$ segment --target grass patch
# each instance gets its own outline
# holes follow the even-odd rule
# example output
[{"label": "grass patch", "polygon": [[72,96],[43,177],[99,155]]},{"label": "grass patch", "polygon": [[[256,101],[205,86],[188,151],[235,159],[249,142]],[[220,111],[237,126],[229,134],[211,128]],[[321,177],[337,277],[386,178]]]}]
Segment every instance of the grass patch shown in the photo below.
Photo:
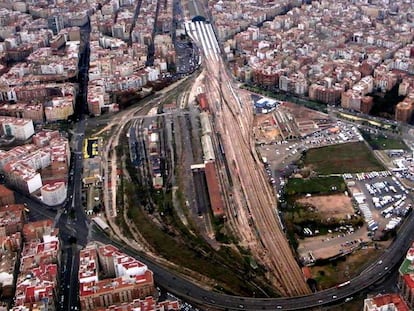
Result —
[{"label": "grass patch", "polygon": [[[217,260],[217,255],[208,252],[200,247],[193,247],[189,245],[181,243],[172,235],[167,230],[161,230],[152,223],[139,207],[136,206],[129,209],[128,214],[148,243],[152,245],[157,250],[161,256],[178,265],[198,272],[208,276],[220,282],[225,291],[247,295],[252,295],[253,288],[242,279],[237,273],[231,272],[230,267]],[[224,249],[225,254],[230,255]]]},{"label": "grass patch", "polygon": [[[178,266],[182,273],[187,273],[184,268],[190,269],[215,280],[217,284],[216,289],[225,293],[231,293],[245,296],[262,295],[257,286],[265,290],[267,295],[277,296],[273,289],[267,287],[262,277],[265,273],[261,268],[253,270],[243,255],[236,252],[231,248],[223,246],[217,251],[213,250],[201,237],[194,235],[180,220],[173,209],[171,191],[158,192],[147,189],[136,180],[136,172],[126,158],[127,166],[134,181],[126,184],[124,188],[127,202],[137,202],[129,205],[127,215],[143,237],[160,255]],[[162,212],[161,223],[153,223],[153,217],[148,210],[144,210],[143,206],[148,206],[148,196],[153,197],[153,212]],[[180,193],[180,199],[184,199]]]},{"label": "grass patch", "polygon": [[338,176],[330,176],[328,177],[319,177],[307,179],[299,178],[293,178],[289,179],[286,188],[286,194],[288,195],[303,194],[307,193],[314,194],[316,193],[321,194],[333,193],[338,192],[342,192],[346,190],[346,185],[342,177]]},{"label": "grass patch", "polygon": [[406,144],[400,139],[389,138],[389,137],[380,134],[378,135],[372,134],[366,131],[361,130],[361,133],[364,138],[370,145],[374,150],[382,150],[399,149],[408,150],[408,148]]},{"label": "grass patch", "polygon": [[384,170],[384,168],[374,156],[369,148],[362,142],[358,142],[354,143],[350,143],[335,145],[312,149],[307,151],[304,156],[304,165],[309,166],[318,173],[324,175],[332,174],[353,173],[376,171]]},{"label": "grass patch", "polygon": [[72,127],[72,123],[70,123],[67,121],[58,121],[49,123],[43,125],[43,129],[52,130],[57,130],[63,132],[68,132]]},{"label": "grass patch", "polygon": [[374,248],[368,248],[366,249],[362,249],[346,257],[343,257],[335,261],[323,266],[314,266],[311,268],[313,277],[318,283],[318,289],[320,290],[332,287],[336,285],[344,282],[360,274],[364,269],[368,263],[367,258],[374,262],[376,257],[377,258],[383,250],[377,250]]}]

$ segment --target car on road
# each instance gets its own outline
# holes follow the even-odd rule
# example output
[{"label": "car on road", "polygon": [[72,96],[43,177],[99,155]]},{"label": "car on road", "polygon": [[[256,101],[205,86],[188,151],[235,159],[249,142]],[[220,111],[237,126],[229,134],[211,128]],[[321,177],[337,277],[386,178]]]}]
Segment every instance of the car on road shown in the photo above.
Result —
[{"label": "car on road", "polygon": [[335,299],[338,297],[335,295],[333,295],[332,298]]}]

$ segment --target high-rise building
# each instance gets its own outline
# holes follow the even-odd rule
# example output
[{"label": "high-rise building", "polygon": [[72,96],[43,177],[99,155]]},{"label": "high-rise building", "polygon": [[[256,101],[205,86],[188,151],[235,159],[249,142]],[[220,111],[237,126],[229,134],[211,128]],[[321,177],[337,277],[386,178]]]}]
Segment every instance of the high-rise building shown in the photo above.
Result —
[{"label": "high-rise building", "polygon": [[60,31],[60,30],[64,28],[64,26],[63,17],[60,15],[56,15],[48,17],[47,22],[48,20],[48,28],[50,28],[53,32],[54,35],[57,35]]},{"label": "high-rise building", "polygon": [[403,102],[398,103],[395,110],[395,120],[398,121],[405,122],[409,122],[411,119],[413,111],[413,104],[405,101],[401,101]]}]

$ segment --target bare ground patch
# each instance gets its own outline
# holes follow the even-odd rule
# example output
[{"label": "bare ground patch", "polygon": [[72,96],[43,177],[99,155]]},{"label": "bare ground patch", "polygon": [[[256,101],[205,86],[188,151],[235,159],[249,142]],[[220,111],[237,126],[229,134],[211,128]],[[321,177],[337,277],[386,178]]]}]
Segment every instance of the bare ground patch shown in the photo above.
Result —
[{"label": "bare ground patch", "polygon": [[351,215],[355,213],[352,205],[351,198],[343,194],[334,194],[332,195],[315,196],[309,197],[302,197],[296,201],[302,204],[309,204],[315,207],[316,211],[318,211],[323,217],[330,218],[335,218],[339,219],[344,218],[349,214]]},{"label": "bare ground patch", "polygon": [[378,250],[373,247],[359,250],[346,257],[346,260],[341,260],[334,263],[330,263],[324,266],[315,266],[311,267],[312,277],[317,280],[319,290],[321,290],[329,288],[353,278],[359,274],[372,262],[376,260],[383,250]]}]

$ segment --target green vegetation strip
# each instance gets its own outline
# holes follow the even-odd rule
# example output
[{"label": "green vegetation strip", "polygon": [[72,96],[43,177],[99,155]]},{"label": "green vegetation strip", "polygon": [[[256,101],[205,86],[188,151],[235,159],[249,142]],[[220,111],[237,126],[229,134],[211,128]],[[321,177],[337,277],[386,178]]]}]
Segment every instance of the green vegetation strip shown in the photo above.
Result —
[{"label": "green vegetation strip", "polygon": [[307,179],[299,178],[293,178],[289,179],[286,188],[286,195],[305,194],[316,194],[314,193],[322,194],[329,193],[342,192],[346,190],[346,184],[341,176],[331,176],[327,177],[320,177]]},{"label": "green vegetation strip", "polygon": [[[243,249],[238,249],[223,245],[217,250],[213,249],[197,232],[196,228],[191,225],[187,227],[183,224],[173,208],[172,192],[169,188],[159,191],[149,188],[148,185],[142,183],[143,179],[138,170],[130,162],[128,141],[125,134],[127,129],[124,129],[124,133],[120,135],[119,147],[115,149],[119,158],[124,158],[126,168],[132,181],[123,180],[122,187],[125,197],[125,203],[123,207],[128,209],[126,215],[131,221],[142,236],[162,257],[177,265],[179,272],[188,273],[184,268],[197,272],[215,281],[214,289],[220,292],[245,296],[268,297],[277,297],[275,290],[270,286],[265,277],[265,268],[260,265],[252,265],[249,257],[250,253]],[[130,237],[130,229],[121,216],[117,222]],[[185,210],[185,197],[178,191],[178,200]],[[158,213],[159,221],[154,221]]]},{"label": "green vegetation strip", "polygon": [[408,149],[407,145],[402,141],[403,140],[390,138],[383,135],[378,135],[372,134],[366,131],[361,131],[362,134],[364,138],[370,145],[374,150],[384,150],[397,149],[408,150]]},{"label": "green vegetation strip", "polygon": [[[248,256],[242,255],[230,247],[222,246],[216,251],[209,246],[203,239],[193,233],[182,223],[172,207],[172,196],[170,191],[159,192],[149,189],[138,181],[139,179],[137,172],[131,163],[129,157],[125,157],[126,167],[133,181],[125,184],[123,188],[128,202],[135,202],[135,204],[129,204],[127,214],[145,240],[164,258],[180,267],[185,267],[217,281],[215,289],[224,293],[248,296],[255,295],[259,297],[278,296],[269,286],[263,278],[264,272],[264,267],[253,268]],[[162,224],[153,222],[153,212],[162,213]],[[123,152],[127,155],[127,144],[125,142]],[[150,204],[150,196],[154,204]],[[191,231],[196,231],[193,226]],[[125,225],[124,221],[121,225]]]},{"label": "green vegetation strip", "polygon": [[304,162],[305,166],[310,166],[317,172],[322,175],[365,172],[376,171],[382,171],[384,168],[375,157],[363,141],[354,143],[341,144],[318,148],[308,150],[304,157]]},{"label": "green vegetation strip", "polygon": [[[189,245],[183,244],[179,240],[166,230],[162,230],[154,225],[145,213],[137,206],[129,207],[128,215],[137,227],[145,239],[151,245],[159,252],[161,256],[178,265],[196,271],[212,278],[227,286],[226,291],[243,294],[251,294],[251,289],[244,279],[235,273],[230,271],[227,266],[215,261],[216,256],[212,253],[208,254],[201,247],[197,248],[193,248]],[[130,202],[134,202],[133,197]]]},{"label": "green vegetation strip", "polygon": [[368,257],[372,263],[380,255],[380,251],[373,248],[368,248],[366,249],[362,249],[346,257],[341,257],[323,266],[317,266],[312,267],[313,277],[317,281],[319,289],[321,290],[329,288],[353,278],[361,273],[366,268],[368,263],[367,259]]}]

